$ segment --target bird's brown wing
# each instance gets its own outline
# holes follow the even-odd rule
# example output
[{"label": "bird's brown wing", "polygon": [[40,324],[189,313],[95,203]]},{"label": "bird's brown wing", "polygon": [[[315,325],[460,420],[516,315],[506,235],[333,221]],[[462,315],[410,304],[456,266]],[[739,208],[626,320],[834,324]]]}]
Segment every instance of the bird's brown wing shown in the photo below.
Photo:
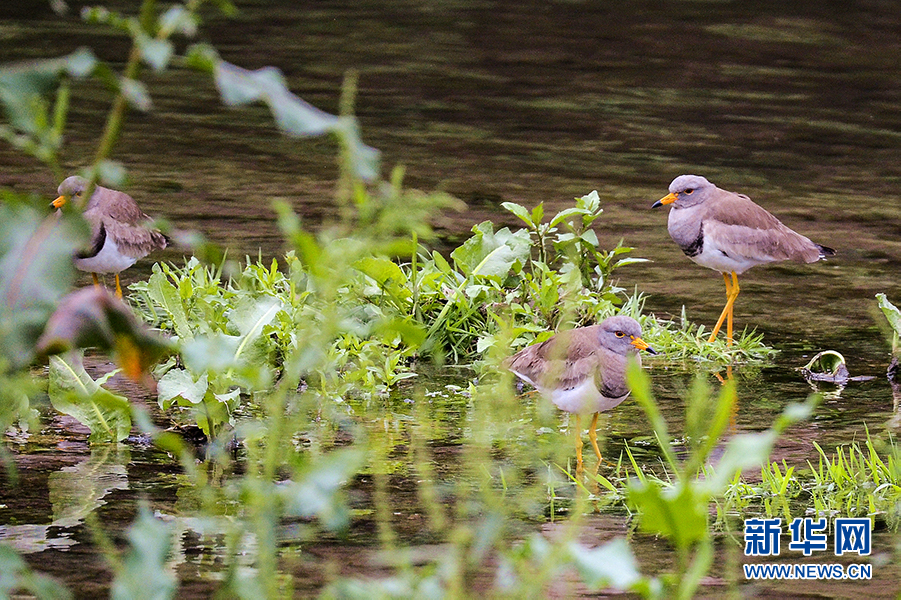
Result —
[{"label": "bird's brown wing", "polygon": [[703,223],[704,236],[721,243],[721,247],[729,247],[730,251],[747,258],[764,262],[787,260],[814,262],[820,257],[820,250],[812,241],[787,227],[769,212],[754,203],[746,196],[720,190],[722,194],[730,194],[728,201],[712,203],[708,214]]},{"label": "bird's brown wing", "polygon": [[98,186],[93,194],[91,204],[86,212],[97,210],[107,218],[129,225],[137,225],[145,223],[151,219],[143,212],[132,197],[126,193]]},{"label": "bird's brown wing", "polygon": [[152,251],[167,248],[167,239],[162,233],[149,229],[142,224],[132,225],[109,219],[104,219],[103,223],[107,233],[116,243],[119,250],[122,254],[134,258],[142,258]]},{"label": "bird's brown wing", "polygon": [[596,345],[591,343],[592,336],[596,336],[595,326],[578,329],[576,334],[562,332],[543,342],[527,347],[509,359],[505,365],[510,370],[524,378],[534,385],[545,387],[559,387],[565,390],[573,387],[589,376],[598,377],[598,364],[599,358]]}]

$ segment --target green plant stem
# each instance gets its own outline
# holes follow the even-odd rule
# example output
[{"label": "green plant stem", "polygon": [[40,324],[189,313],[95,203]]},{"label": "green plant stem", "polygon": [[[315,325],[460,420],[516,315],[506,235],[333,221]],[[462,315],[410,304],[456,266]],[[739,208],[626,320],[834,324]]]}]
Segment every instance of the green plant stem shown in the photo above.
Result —
[{"label": "green plant stem", "polygon": [[[128,108],[128,102],[124,93],[119,91],[114,100],[113,105],[108,115],[102,136],[95,155],[94,164],[95,169],[100,163],[111,155],[113,147],[118,139]],[[133,42],[123,75],[123,79],[130,80],[136,78],[140,71],[141,54],[136,42]],[[145,0],[145,5],[152,2],[154,0]],[[90,196],[86,193],[85,198]]]}]

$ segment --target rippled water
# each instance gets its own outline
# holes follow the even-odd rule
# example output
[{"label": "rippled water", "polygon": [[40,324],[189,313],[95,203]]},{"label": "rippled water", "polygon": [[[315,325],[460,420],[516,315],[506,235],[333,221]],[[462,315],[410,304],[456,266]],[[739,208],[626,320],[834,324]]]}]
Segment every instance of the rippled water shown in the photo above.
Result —
[{"label": "rippled water", "polygon": [[[503,200],[562,209],[574,198],[597,188],[607,211],[596,223],[599,237],[611,246],[621,239],[653,262],[622,269],[620,285],[647,292],[646,311],[677,317],[685,305],[691,319],[712,325],[725,299],[720,276],[688,261],[667,236],[665,211],[649,210],[677,174],[699,173],[724,188],[745,193],[803,234],[839,252],[825,264],[760,267],[743,275],[735,325],[756,328],[781,351],[774,367],[743,371],[738,429],[756,429],[769,422],[788,401],[803,399],[812,390],[793,369],[822,349],[844,353],[853,374],[877,377],[831,395],[812,421],[792,430],[780,441],[775,458],[809,459],[813,439],[825,447],[894,429],[892,395],[884,376],[890,350],[873,297],[878,291],[901,303],[901,150],[901,16],[894,2],[825,3],[659,2],[474,2],[442,1],[296,3],[259,1],[238,3],[242,14],[230,21],[211,13],[202,35],[229,61],[251,69],[273,64],[283,70],[294,93],[334,113],[342,76],[349,68],[360,71],[357,111],[366,142],[382,150],[385,167],[403,163],[409,186],[450,191],[467,202],[467,211],[435,217],[443,248],[464,237],[472,225],[484,219],[515,226],[517,221],[498,207]],[[263,108],[230,110],[221,106],[211,82],[195,72],[178,70],[148,77],[154,111],[130,116],[116,156],[130,169],[130,192],[148,212],[201,231],[231,249],[232,255],[277,255],[282,247],[269,207],[272,199],[288,199],[313,226],[332,211],[335,145],[327,140],[289,140],[278,135]],[[49,429],[49,449],[37,439],[20,448],[21,488],[0,490],[5,539],[12,527],[45,556],[65,551],[69,558],[48,564],[65,578],[86,534],[51,512],[53,490],[95,460],[76,428]],[[120,62],[126,51],[124,40],[70,18],[61,19],[34,0],[0,8],[0,61],[57,56],[89,44],[102,58]],[[97,509],[105,520],[131,520],[136,490],[165,506],[175,486],[168,459],[145,448],[132,448],[130,456],[104,457],[105,496],[70,508],[75,516]],[[94,86],[76,86],[64,164],[72,171],[89,161],[104,115],[106,93]],[[52,197],[57,184],[44,168],[0,145],[0,185]],[[632,402],[607,416],[608,453],[647,433],[644,417]],[[681,394],[690,377],[651,365],[656,392],[676,433],[682,412]],[[204,572],[213,558],[202,549],[184,568]],[[85,574],[83,598],[104,584]],[[147,259],[127,275],[133,279],[147,275]],[[883,569],[886,594],[898,583]],[[179,260],[177,250],[154,258]]]}]

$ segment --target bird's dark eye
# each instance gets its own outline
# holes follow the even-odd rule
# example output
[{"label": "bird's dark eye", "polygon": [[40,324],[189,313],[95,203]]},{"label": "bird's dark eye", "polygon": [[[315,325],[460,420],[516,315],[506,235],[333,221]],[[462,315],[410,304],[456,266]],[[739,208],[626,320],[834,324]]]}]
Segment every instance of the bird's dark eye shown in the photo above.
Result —
[{"label": "bird's dark eye", "polygon": [[615,331],[614,333],[617,338],[621,338],[625,337],[625,333],[621,331]]},{"label": "bird's dark eye", "polygon": [[685,193],[687,195],[691,195],[694,191],[693,187],[688,189],[687,189],[682,193]]}]

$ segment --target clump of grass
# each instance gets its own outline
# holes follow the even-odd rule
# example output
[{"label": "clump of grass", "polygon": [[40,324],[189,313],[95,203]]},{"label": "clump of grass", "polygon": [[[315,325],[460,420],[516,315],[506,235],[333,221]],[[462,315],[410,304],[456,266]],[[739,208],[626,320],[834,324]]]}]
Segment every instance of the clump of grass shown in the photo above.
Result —
[{"label": "clump of grass", "polygon": [[780,517],[788,521],[797,516],[823,516],[868,517],[884,523],[892,530],[897,530],[901,520],[901,471],[898,460],[900,450],[891,436],[881,453],[868,433],[866,442],[862,445],[856,441],[844,447],[837,447],[830,456],[817,442],[812,442],[820,457],[817,464],[807,463],[806,468],[796,468],[783,461],[781,466],[775,462],[763,465],[760,472],[760,481],[752,483],[738,475],[732,480],[718,509],[719,523],[725,527],[727,518],[746,518],[759,516]]}]

